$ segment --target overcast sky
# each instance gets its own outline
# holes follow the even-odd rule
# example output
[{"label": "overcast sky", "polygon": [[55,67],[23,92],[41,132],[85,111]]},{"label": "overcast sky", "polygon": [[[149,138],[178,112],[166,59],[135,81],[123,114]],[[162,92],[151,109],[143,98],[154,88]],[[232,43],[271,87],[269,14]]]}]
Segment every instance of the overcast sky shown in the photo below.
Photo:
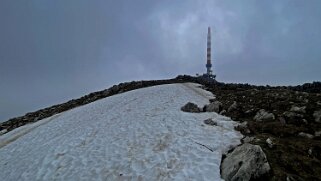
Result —
[{"label": "overcast sky", "polygon": [[53,0],[0,0],[0,121],[79,97],[91,92],[101,90],[124,81],[172,78],[179,74],[194,74],[205,72],[206,56],[206,35],[208,26],[212,27],[212,62],[218,81],[248,83],[253,84],[292,85],[321,80],[321,0],[315,0],[215,0],[154,0]]}]

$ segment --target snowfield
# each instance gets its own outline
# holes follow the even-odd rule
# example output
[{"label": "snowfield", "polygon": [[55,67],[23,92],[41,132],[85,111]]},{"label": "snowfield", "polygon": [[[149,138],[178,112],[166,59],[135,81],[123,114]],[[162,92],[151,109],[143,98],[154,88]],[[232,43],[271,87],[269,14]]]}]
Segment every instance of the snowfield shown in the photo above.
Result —
[{"label": "snowfield", "polygon": [[[240,144],[241,134],[232,129],[237,123],[226,117],[221,116],[215,113],[189,113],[183,112],[179,109],[188,102],[193,102],[201,106],[209,103],[208,99],[212,97],[211,93],[199,88],[197,84],[187,83],[189,84],[173,84],[150,87],[131,91],[105,98],[95,102],[58,114],[35,123],[18,128],[0,137],[0,179],[5,181],[28,180],[148,180],[221,180],[220,173],[220,165],[222,153],[234,146]],[[218,122],[218,126],[205,125],[203,121],[210,118]]]}]

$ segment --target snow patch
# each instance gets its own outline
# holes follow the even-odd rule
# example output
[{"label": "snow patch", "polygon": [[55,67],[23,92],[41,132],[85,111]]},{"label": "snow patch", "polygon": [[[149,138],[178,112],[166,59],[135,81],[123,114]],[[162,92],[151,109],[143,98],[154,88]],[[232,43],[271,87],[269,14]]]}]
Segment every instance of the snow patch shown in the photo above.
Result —
[{"label": "snow patch", "polygon": [[[201,106],[208,104],[209,97],[214,97],[208,92],[200,89],[198,84],[175,84],[155,86],[131,91],[106,98],[62,113],[58,116],[54,116],[33,124],[30,124],[14,130],[8,135],[0,135],[0,142],[5,143],[0,150],[0,177],[4,180],[220,180],[220,165],[222,153],[234,146],[240,144],[241,134],[235,131],[234,127],[237,123],[226,117],[221,116],[216,113],[186,113],[179,109],[188,102],[193,102]],[[202,122],[210,117],[217,122],[218,126],[207,126]]]}]

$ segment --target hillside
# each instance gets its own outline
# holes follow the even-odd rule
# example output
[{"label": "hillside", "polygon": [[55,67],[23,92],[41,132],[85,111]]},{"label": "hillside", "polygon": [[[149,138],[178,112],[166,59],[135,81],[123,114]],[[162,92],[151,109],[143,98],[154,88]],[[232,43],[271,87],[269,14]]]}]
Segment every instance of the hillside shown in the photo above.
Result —
[{"label": "hillside", "polygon": [[[207,104],[209,99],[213,98],[210,93],[198,88],[193,84],[172,84],[139,89],[112,96],[53,116],[18,128],[0,137],[0,178],[6,180],[132,180],[220,180],[220,168],[221,156],[232,147],[240,143],[241,134],[234,130],[235,122],[226,117],[210,112],[196,114],[183,112],[179,109],[186,103],[191,101],[201,106]],[[210,117],[217,122],[218,126],[209,126],[202,122]]]},{"label": "hillside", "polygon": [[[249,143],[260,146],[266,155],[271,168],[270,174],[264,176],[266,180],[321,180],[321,123],[321,82],[308,83],[297,86],[257,86],[246,84],[227,84],[184,75],[173,79],[130,82],[115,85],[108,89],[92,93],[83,97],[27,114],[23,116],[11,119],[3,123],[0,123],[0,130],[3,136],[0,136],[1,141],[1,147],[5,148],[15,142],[28,135],[39,127],[41,128],[54,120],[60,119],[60,115],[66,114],[70,111],[74,111],[82,108],[110,98],[137,91],[143,88],[159,85],[192,82],[202,84],[202,87],[215,95],[215,99],[209,99],[208,93],[190,86],[187,88],[198,95],[193,94],[192,98],[181,103],[177,108],[182,106],[188,102],[193,102],[198,104],[201,109],[199,114],[193,114],[195,119],[199,119],[199,116],[206,114],[217,115],[214,113],[204,113],[205,109],[201,107],[209,101],[213,104],[218,106],[216,112],[240,123],[236,128],[243,134],[242,143]],[[204,102],[199,102],[196,100],[199,95],[204,98],[204,94],[206,94]],[[127,117],[127,111],[119,113],[120,117]],[[200,143],[199,146],[208,149],[204,144]],[[151,101],[145,99],[145,104]],[[7,163],[3,162],[5,168]]]}]

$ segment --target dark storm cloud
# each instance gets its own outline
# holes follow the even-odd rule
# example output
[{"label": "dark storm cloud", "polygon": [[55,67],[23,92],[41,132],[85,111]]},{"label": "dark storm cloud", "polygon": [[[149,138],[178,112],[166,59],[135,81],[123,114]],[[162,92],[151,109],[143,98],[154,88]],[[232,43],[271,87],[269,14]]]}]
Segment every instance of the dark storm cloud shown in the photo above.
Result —
[{"label": "dark storm cloud", "polygon": [[320,17],[321,1],[315,0],[304,1],[300,0],[264,1],[215,1],[211,0],[161,1],[139,0],[140,1],[58,0],[54,1],[48,0],[1,0],[0,8],[0,121],[11,117],[78,97],[90,92],[100,90],[120,82],[133,80],[169,78],[181,74],[192,74],[205,72],[206,30],[209,25],[213,30],[213,59],[214,69],[220,81],[237,82],[246,82],[256,84],[298,84],[309,81],[320,80],[321,75],[320,36],[321,28]]}]

